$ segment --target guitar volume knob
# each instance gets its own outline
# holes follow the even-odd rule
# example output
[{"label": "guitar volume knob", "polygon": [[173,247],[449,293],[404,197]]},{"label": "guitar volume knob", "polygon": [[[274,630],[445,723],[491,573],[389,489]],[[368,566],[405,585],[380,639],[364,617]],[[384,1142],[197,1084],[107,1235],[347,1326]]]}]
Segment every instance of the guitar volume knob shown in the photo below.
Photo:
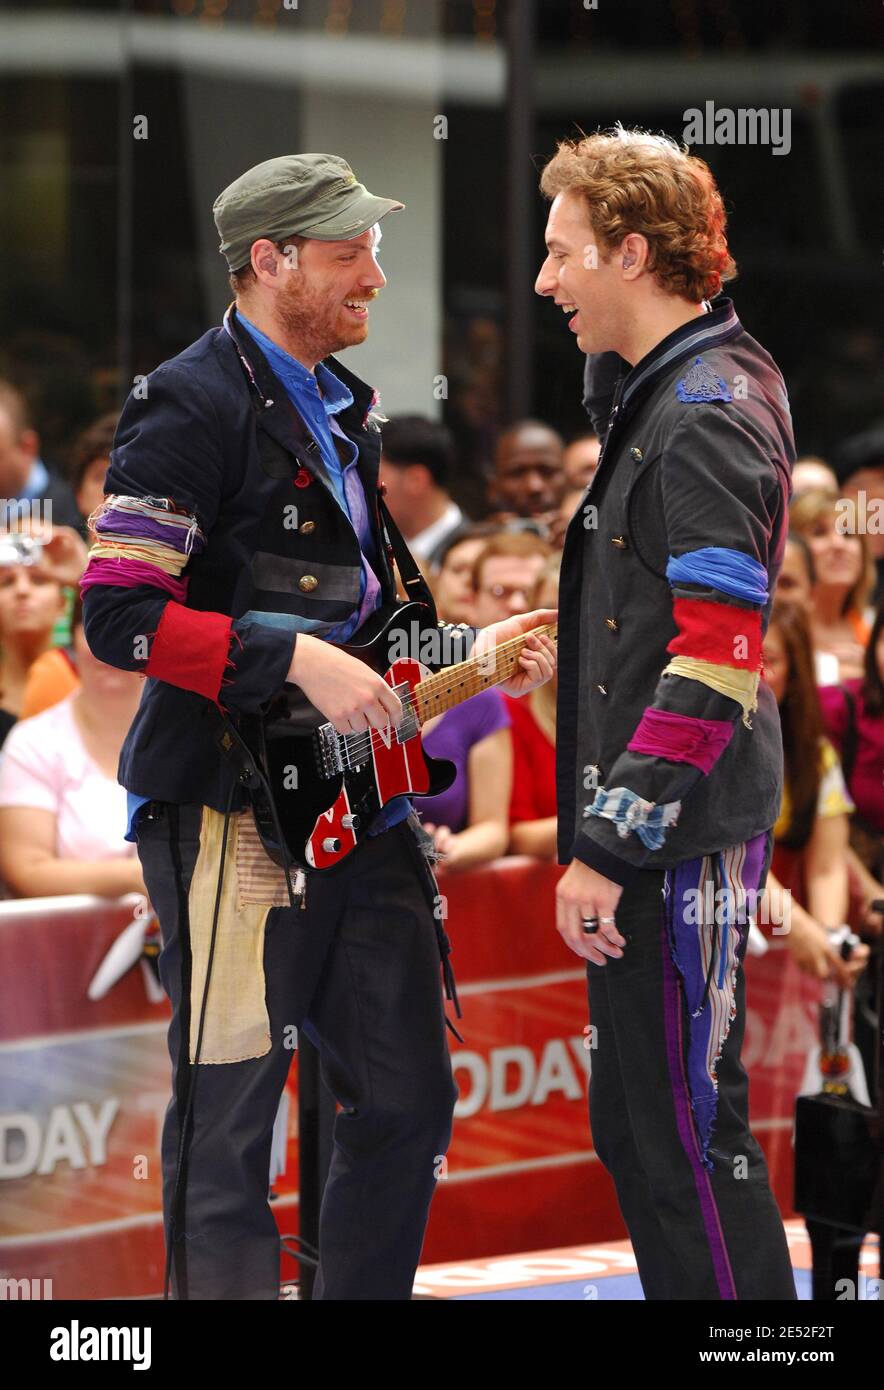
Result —
[{"label": "guitar volume knob", "polygon": [[355,814],[344,814],[341,819],[342,828],[356,830],[359,825],[359,816]]},{"label": "guitar volume knob", "polygon": [[341,847],[340,840],[335,837],[327,837],[323,839],[322,846],[324,852],[329,853],[337,853]]}]

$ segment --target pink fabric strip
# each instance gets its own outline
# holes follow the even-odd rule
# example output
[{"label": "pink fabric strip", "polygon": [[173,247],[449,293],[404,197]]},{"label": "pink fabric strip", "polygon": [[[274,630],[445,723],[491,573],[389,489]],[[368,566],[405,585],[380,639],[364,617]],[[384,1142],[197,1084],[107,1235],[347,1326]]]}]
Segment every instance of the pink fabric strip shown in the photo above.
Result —
[{"label": "pink fabric strip", "polygon": [[156,566],[144,561],[116,559],[102,557],[91,559],[80,581],[81,594],[94,585],[114,585],[122,587],[132,587],[147,585],[167,591],[172,597],[182,603],[187,599],[188,579],[171,576]]},{"label": "pink fabric strip", "polygon": [[697,767],[705,774],[709,772],[730,741],[734,731],[734,725],[728,721],[707,720],[648,707],[627,746],[629,750],[661,757],[674,762],[685,762]]}]

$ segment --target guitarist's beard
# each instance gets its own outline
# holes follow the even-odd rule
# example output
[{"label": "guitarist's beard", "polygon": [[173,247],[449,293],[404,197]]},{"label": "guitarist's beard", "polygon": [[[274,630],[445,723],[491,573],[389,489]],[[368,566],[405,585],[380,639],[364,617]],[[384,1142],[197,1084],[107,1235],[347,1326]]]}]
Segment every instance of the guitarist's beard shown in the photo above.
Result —
[{"label": "guitarist's beard", "polygon": [[[328,290],[298,281],[298,276],[290,276],[287,288],[275,298],[273,312],[285,343],[298,346],[294,356],[312,371],[314,364],[331,354],[361,343],[368,335],[368,322],[353,322],[340,299],[330,298]],[[358,299],[372,299],[376,291],[358,291]]]}]

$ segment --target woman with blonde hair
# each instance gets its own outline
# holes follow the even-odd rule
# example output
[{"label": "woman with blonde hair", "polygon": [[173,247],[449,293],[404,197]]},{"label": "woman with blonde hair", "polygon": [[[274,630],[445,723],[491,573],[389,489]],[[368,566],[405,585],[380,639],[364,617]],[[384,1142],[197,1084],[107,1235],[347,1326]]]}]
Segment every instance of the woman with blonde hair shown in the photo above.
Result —
[{"label": "woman with blonde hair", "polygon": [[811,553],[815,578],[812,593],[811,630],[814,646],[820,652],[831,654],[838,660],[838,682],[862,677],[865,651],[869,638],[870,626],[864,611],[875,581],[874,563],[863,531],[848,530],[839,508],[839,500],[829,492],[811,491],[794,498],[790,510],[791,529],[805,538]]}]

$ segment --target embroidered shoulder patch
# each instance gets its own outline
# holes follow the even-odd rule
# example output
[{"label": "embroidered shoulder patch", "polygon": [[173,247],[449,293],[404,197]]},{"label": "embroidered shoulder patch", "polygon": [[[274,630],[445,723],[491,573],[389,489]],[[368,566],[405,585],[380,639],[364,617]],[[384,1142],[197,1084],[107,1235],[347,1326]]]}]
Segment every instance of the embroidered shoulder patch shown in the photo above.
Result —
[{"label": "embroidered shoulder patch", "polygon": [[701,358],[697,357],[685,376],[676,384],[676,397],[683,402],[705,402],[719,400],[728,402],[732,401],[732,396],[725,381],[714,372]]}]

